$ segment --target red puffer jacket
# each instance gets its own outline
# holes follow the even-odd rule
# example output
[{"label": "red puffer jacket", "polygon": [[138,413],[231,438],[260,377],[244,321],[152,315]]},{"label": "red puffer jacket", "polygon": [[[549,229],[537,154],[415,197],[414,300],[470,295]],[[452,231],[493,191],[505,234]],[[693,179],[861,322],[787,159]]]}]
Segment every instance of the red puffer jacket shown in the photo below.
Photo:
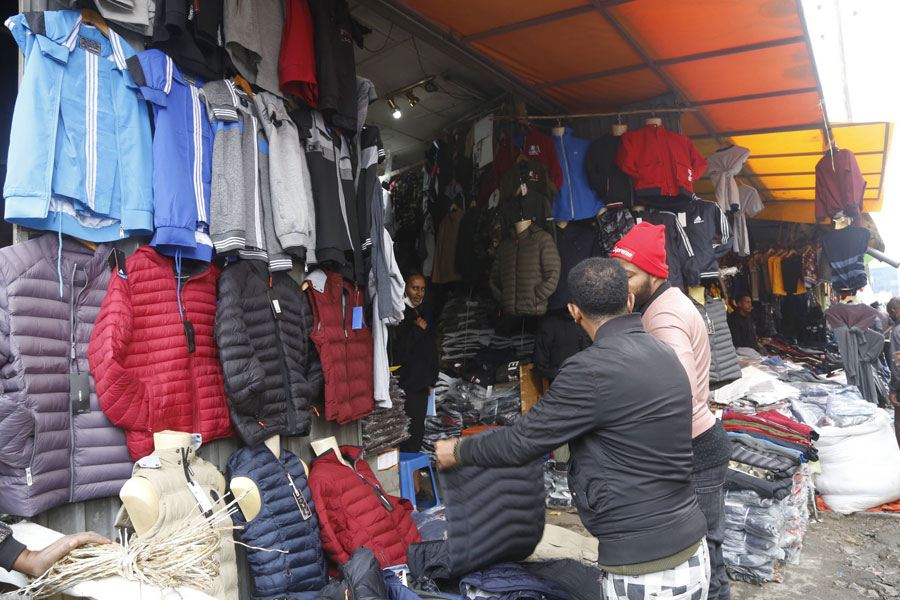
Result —
[{"label": "red puffer jacket", "polygon": [[699,153],[690,139],[684,135],[669,131],[661,126],[649,125],[623,135],[617,151],[616,163],[623,172],[631,176],[637,196],[672,196],[685,195],[689,197],[693,194],[693,182],[699,179],[705,171],[708,162]]},{"label": "red puffer jacket", "polygon": [[364,292],[337,273],[316,271],[307,278],[309,284],[307,291],[315,322],[310,337],[316,346],[321,360],[325,384],[325,418],[340,424],[345,424],[369,415],[374,407],[373,354],[373,340],[371,331],[365,323],[363,315]]},{"label": "red puffer jacket", "polygon": [[[172,259],[162,256],[148,246],[143,246],[126,260],[127,279],[113,272],[94,329],[88,351],[88,359],[102,410],[112,423],[123,428],[132,459],[137,460],[153,452],[153,432],[171,430],[201,434],[204,442],[234,436],[226,401],[214,335],[214,321],[216,310],[216,282],[221,270],[212,264],[202,272],[187,279],[180,292],[182,317],[179,310],[176,275]],[[193,351],[189,351],[188,328],[193,327]]]},{"label": "red puffer jacket", "polygon": [[[383,568],[407,562],[407,546],[421,541],[418,531],[410,515],[413,509],[409,500],[385,494],[368,464],[362,458],[362,449],[354,446],[341,446],[340,451],[351,468],[342,464],[332,450],[317,458],[312,464],[308,480],[319,520],[321,540],[327,557],[334,565],[346,562],[354,551],[363,546],[372,550]],[[389,511],[381,501],[378,492],[394,507]]]}]

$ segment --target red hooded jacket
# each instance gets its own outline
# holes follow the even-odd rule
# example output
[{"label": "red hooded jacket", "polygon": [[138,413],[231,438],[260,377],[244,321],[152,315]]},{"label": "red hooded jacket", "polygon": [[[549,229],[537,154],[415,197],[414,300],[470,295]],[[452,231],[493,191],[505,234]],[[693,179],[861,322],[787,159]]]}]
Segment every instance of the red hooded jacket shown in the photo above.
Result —
[{"label": "red hooded jacket", "polygon": [[672,196],[685,195],[689,197],[693,194],[693,182],[700,178],[706,170],[707,162],[699,153],[690,139],[684,135],[669,131],[662,126],[648,125],[637,130],[624,133],[617,151],[616,163],[623,172],[632,177],[633,185],[637,196]]},{"label": "red hooded jacket", "polygon": [[[341,446],[340,450],[350,468],[341,463],[332,450],[313,461],[308,480],[319,520],[321,540],[324,552],[333,565],[345,563],[355,550],[363,546],[372,550],[383,568],[406,563],[408,545],[421,541],[417,528],[411,517],[412,505],[408,500],[385,494],[369,465],[362,458],[362,449],[354,446]],[[380,499],[378,490],[394,509],[389,511]]]},{"label": "red hooded jacket", "polygon": [[[125,430],[127,443],[132,459],[137,460],[153,452],[152,433],[164,430],[200,433],[204,442],[234,436],[224,392],[221,367],[218,359],[214,334],[214,322],[216,310],[216,282],[221,269],[213,265],[188,279],[177,294],[177,279],[172,259],[162,256],[149,246],[143,246],[125,261],[127,272],[124,276],[113,272],[90,340],[88,358],[101,408],[111,422]],[[192,327],[194,351],[190,351],[186,329]]]}]

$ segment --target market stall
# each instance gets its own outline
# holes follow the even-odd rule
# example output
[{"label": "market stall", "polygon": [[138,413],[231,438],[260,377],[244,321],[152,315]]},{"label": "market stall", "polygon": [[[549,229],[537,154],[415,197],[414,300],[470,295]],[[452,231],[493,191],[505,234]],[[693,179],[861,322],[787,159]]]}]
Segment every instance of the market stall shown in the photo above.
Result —
[{"label": "market stall", "polygon": [[[885,417],[877,358],[848,357],[860,344],[841,332],[853,290],[866,282],[856,263],[871,245],[866,214],[880,210],[891,124],[829,124],[798,3],[776,2],[486,2],[274,0],[262,2],[24,0],[6,22],[13,39],[2,62],[11,75],[19,55],[18,86],[0,112],[11,125],[4,169],[4,217],[15,243],[0,249],[2,358],[0,512],[64,533],[94,529],[117,541],[113,546],[80,548],[27,588],[41,597],[75,586],[82,593],[111,598],[133,582],[166,590],[186,586],[218,598],[354,596],[374,585],[379,598],[466,596],[524,590],[552,598],[598,597],[596,540],[545,527],[545,506],[571,508],[566,447],[530,464],[492,469],[468,466],[439,474],[431,464],[436,441],[513,425],[538,402],[566,360],[592,342],[569,315],[568,273],[585,257],[606,257],[639,222],[663,226],[668,284],[689,296],[708,329],[712,393],[735,448],[728,483],[725,561],[733,578],[759,582],[776,578],[776,563],[798,561],[814,483],[834,510],[863,508],[829,471],[845,454],[824,449],[855,426],[880,436]],[[730,311],[749,295],[758,345],[751,354],[732,341]],[[25,524],[13,530],[36,545],[54,534]],[[851,173],[848,187],[832,181],[836,162]],[[896,485],[885,479],[877,504],[895,499]],[[825,379],[841,367],[848,373],[840,385]],[[817,446],[823,446],[821,472],[814,477]],[[778,234],[767,236],[763,222],[777,222]]]}]

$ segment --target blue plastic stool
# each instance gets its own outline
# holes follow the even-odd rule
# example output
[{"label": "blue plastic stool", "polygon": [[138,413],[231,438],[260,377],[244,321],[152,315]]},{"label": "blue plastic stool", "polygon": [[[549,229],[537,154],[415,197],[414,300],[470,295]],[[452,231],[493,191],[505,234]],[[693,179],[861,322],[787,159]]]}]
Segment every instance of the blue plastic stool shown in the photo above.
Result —
[{"label": "blue plastic stool", "polygon": [[416,500],[414,478],[416,472],[421,469],[428,469],[432,483],[435,501],[420,504],[424,508],[429,508],[440,504],[440,501],[434,472],[432,468],[431,461],[427,455],[419,453],[407,453],[401,452],[399,462],[400,493],[401,497],[410,500],[417,512],[419,507]]}]

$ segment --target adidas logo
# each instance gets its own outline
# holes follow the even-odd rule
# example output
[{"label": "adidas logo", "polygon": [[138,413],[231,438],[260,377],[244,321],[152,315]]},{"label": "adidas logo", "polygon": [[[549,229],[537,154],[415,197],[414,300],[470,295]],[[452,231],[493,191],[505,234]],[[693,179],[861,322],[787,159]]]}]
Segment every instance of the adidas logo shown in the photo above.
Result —
[{"label": "adidas logo", "polygon": [[694,220],[693,223],[696,224],[704,223],[704,221],[701,216],[698,215]]}]

